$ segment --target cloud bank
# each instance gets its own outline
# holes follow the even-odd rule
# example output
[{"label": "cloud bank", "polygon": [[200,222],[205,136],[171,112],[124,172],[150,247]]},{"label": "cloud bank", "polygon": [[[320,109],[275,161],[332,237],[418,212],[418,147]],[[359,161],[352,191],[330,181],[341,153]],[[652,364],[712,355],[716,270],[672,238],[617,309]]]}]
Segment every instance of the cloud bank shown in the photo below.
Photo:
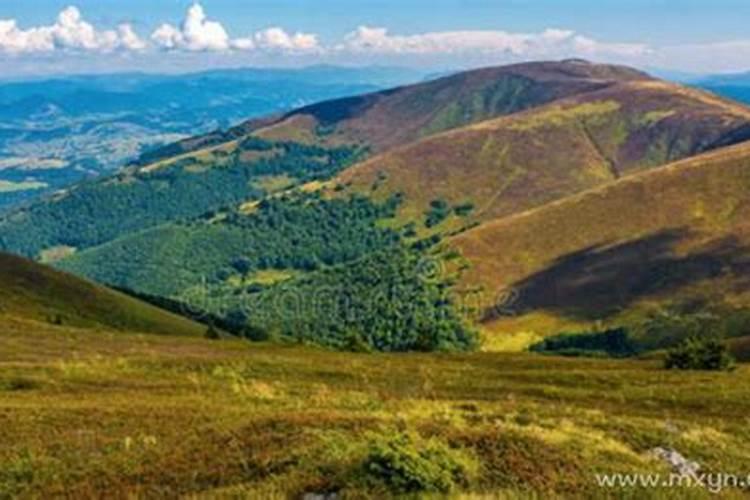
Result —
[{"label": "cloud bank", "polygon": [[389,34],[387,28],[361,26],[345,37],[344,43],[338,46],[338,50],[362,53],[399,54],[464,54],[469,53],[506,54],[519,57],[537,57],[565,55],[615,55],[633,57],[644,55],[650,51],[645,44],[615,44],[598,42],[569,30],[549,29],[537,34],[513,33],[502,31],[461,31],[437,32],[406,36]]},{"label": "cloud bank", "polygon": [[61,52],[77,54],[96,54],[146,52],[157,58],[159,52],[196,54],[207,53],[221,53],[228,57],[249,54],[266,55],[266,61],[278,61],[277,56],[315,56],[317,61],[400,62],[441,61],[451,63],[496,63],[528,59],[579,57],[644,66],[656,66],[676,69],[699,65],[705,71],[739,70],[745,67],[750,59],[750,40],[729,41],[702,45],[688,44],[653,47],[640,43],[621,43],[597,40],[571,30],[550,28],[534,33],[521,33],[502,30],[464,30],[402,34],[394,34],[384,27],[362,25],[338,40],[324,45],[316,33],[290,32],[278,25],[254,32],[231,35],[221,22],[210,18],[202,6],[197,2],[188,8],[181,22],[161,24],[150,33],[137,33],[132,24],[124,23],[112,29],[98,28],[85,20],[78,8],[71,6],[62,10],[52,24],[32,27],[21,27],[16,19],[0,19],[0,55],[23,56]]},{"label": "cloud bank", "polygon": [[144,40],[134,30],[130,24],[122,24],[115,30],[99,30],[84,20],[78,8],[70,6],[62,11],[53,25],[20,29],[16,20],[0,20],[0,52],[19,54],[59,50],[98,52],[154,50],[196,52],[264,51],[296,54],[300,53],[337,54],[343,53],[393,55],[405,54],[418,55],[474,53],[483,54],[509,54],[515,56],[595,55],[602,54],[637,56],[648,52],[646,45],[601,43],[568,30],[549,29],[537,34],[514,33],[503,31],[462,31],[438,32],[410,35],[391,35],[386,28],[361,26],[346,36],[342,42],[326,47],[322,46],[316,34],[297,32],[292,34],[281,27],[276,26],[242,36],[233,38],[219,21],[209,19],[203,7],[197,2],[188,8],[183,21],[178,25],[163,23]]}]

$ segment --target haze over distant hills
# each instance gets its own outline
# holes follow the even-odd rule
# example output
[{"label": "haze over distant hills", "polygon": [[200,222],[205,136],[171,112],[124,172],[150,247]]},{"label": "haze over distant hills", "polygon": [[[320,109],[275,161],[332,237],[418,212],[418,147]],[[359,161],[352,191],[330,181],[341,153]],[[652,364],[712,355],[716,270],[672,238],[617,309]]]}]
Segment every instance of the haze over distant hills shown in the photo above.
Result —
[{"label": "haze over distant hills", "polygon": [[423,74],[415,70],[384,67],[351,68],[328,66],[316,66],[302,69],[253,69],[219,70],[185,75],[127,74],[73,76],[41,80],[0,82],[0,208],[37,196],[84,178],[115,170],[145,151],[187,136],[231,126],[250,117],[276,113],[313,102],[421,80]]}]

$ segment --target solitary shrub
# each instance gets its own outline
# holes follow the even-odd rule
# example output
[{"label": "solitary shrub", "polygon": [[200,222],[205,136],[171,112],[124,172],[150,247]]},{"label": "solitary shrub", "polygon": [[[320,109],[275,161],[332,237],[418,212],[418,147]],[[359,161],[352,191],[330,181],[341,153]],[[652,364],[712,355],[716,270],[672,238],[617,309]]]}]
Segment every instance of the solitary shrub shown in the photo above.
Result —
[{"label": "solitary shrub", "polygon": [[365,353],[372,352],[372,347],[367,343],[359,332],[355,331],[350,331],[345,334],[344,343],[344,350],[346,351],[358,353]]},{"label": "solitary shrub", "polygon": [[439,224],[450,215],[450,208],[447,202],[441,199],[436,199],[431,202],[429,211],[426,214],[425,227],[430,228]]},{"label": "solitary shrub", "polygon": [[401,433],[388,440],[373,442],[365,463],[365,470],[367,474],[381,480],[397,493],[427,492],[437,492],[446,493],[454,490],[457,486],[467,484],[474,463],[458,450],[453,450],[443,443],[434,439],[424,440],[407,433]]},{"label": "solitary shrub", "polygon": [[690,337],[675,347],[669,350],[665,359],[665,368],[670,369],[693,370],[706,370],[727,371],[734,368],[735,361],[729,352],[725,344],[717,339],[713,338]]},{"label": "solitary shrub", "polygon": [[254,342],[264,342],[272,340],[272,336],[270,332],[265,328],[259,326],[253,325],[248,325],[244,327],[242,332],[244,337]]}]

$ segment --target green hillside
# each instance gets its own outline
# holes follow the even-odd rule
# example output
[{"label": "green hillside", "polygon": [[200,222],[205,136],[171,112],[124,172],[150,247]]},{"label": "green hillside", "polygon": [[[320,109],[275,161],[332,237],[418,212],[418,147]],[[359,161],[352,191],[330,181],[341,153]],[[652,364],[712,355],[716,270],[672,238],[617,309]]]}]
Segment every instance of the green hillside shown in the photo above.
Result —
[{"label": "green hillside", "polygon": [[718,98],[710,94],[655,80],[622,82],[505,117],[487,121],[427,138],[376,156],[342,172],[334,181],[349,191],[372,193],[377,197],[397,192],[404,195],[403,214],[407,219],[425,221],[432,202],[444,202],[451,206],[469,205],[473,207],[467,220],[455,220],[446,226],[454,228],[523,211],[631,174],[747,138],[750,109]]},{"label": "green hillside", "polygon": [[131,166],[114,176],[79,184],[66,191],[0,218],[0,249],[39,259],[61,247],[77,250],[101,244],[131,232],[143,230],[162,223],[195,217],[233,205],[267,196],[280,186],[292,185],[330,176],[356,161],[363,152],[357,148],[326,148],[289,142],[269,141],[251,138],[193,156],[174,158],[140,168]]},{"label": "green hillside", "polygon": [[324,199],[317,193],[294,192],[260,202],[251,212],[231,211],[188,223],[162,225],[71,256],[57,263],[62,268],[98,281],[152,295],[170,297],[196,310],[222,316],[240,331],[244,328],[249,336],[273,336],[309,341],[340,348],[365,347],[384,351],[469,349],[475,347],[475,335],[458,316],[441,281],[431,279],[424,269],[432,260],[425,248],[414,248],[406,233],[389,228],[401,199],[397,196],[379,205],[364,197]]},{"label": "green hillside", "polygon": [[102,328],[135,332],[177,335],[201,335],[206,330],[203,326],[136,300],[130,297],[19,257],[0,253],[0,316],[3,322],[18,320],[47,323],[52,325],[89,328]]},{"label": "green hillside", "polygon": [[[60,268],[104,284],[196,305],[197,312],[218,315],[252,336],[283,336],[340,347],[357,345],[383,350],[474,347],[470,324],[458,317],[462,304],[446,294],[461,272],[461,259],[437,245],[440,240],[487,221],[499,220],[599,186],[617,183],[664,164],[747,139],[750,109],[704,92],[660,81],[626,68],[567,61],[556,63],[533,63],[465,72],[422,84],[307,107],[280,118],[271,117],[236,130],[231,141],[203,144],[195,137],[197,150],[131,167],[115,176],[79,185],[53,198],[0,219],[0,248],[55,263]],[[549,332],[589,324],[574,314],[545,315]],[[461,279],[463,288],[496,288],[490,273],[467,271]],[[423,281],[423,266],[443,268],[443,258],[454,272]],[[333,311],[305,303],[323,289],[324,300],[336,305]],[[512,262],[533,262],[531,241]],[[400,308],[400,301],[424,305],[424,316]],[[461,247],[471,264],[474,249]],[[310,307],[286,301],[288,295]],[[607,303],[607,312],[619,306]]]},{"label": "green hillside", "polygon": [[[247,138],[128,170],[118,177],[79,187],[46,205],[33,206],[0,222],[0,241],[20,252],[55,260],[58,267],[108,285],[193,304],[198,311],[221,316],[252,335],[272,335],[314,341],[337,347],[358,345],[383,350],[409,350],[421,348],[469,348],[475,345],[468,321],[459,319],[459,309],[466,305],[446,294],[460,274],[460,260],[437,244],[442,239],[486,221],[499,220],[599,186],[615,183],[676,160],[743,140],[750,121],[750,110],[707,93],[656,80],[627,69],[570,61],[561,63],[539,63],[475,71],[357,99],[323,103],[268,122]],[[431,135],[358,162],[367,152],[394,145],[369,126],[395,120],[405,142],[429,110],[440,111],[435,98],[468,107],[465,97],[493,82],[508,82],[509,75],[531,79],[552,93],[530,92],[523,101],[532,109],[499,106],[510,95],[504,86],[496,101],[470,99],[489,114],[512,113],[440,133],[458,123],[430,128]],[[545,315],[546,334],[590,324],[572,315]],[[492,288],[483,272],[464,271],[460,289]],[[443,268],[444,258],[452,270],[426,285],[420,266]],[[400,308],[399,301],[426,305],[424,317]],[[375,142],[354,147],[358,133],[372,134]],[[307,302],[321,292],[334,309]],[[392,305],[385,309],[372,301],[382,296]],[[430,103],[424,108],[408,108],[422,98]],[[380,281],[362,274],[361,267],[370,270]],[[415,119],[410,122],[400,114],[407,112]],[[323,132],[320,120],[331,121]],[[312,129],[297,126],[317,122]],[[539,326],[525,333],[537,335]]]}]

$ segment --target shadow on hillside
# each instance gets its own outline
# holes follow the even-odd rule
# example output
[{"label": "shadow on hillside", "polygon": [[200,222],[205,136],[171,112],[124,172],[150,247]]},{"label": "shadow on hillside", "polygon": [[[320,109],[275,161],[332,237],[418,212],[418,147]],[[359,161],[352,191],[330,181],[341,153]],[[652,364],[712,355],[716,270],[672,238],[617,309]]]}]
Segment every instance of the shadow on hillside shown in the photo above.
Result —
[{"label": "shadow on hillside", "polygon": [[[612,246],[605,245],[590,247],[562,257],[549,267],[513,285],[518,295],[512,313],[520,314],[538,310],[548,310],[574,319],[593,320],[606,318],[639,299],[650,295],[668,293],[689,284],[731,273],[736,279],[737,292],[750,289],[750,251],[732,237],[718,240],[688,255],[676,255],[675,248],[690,237],[690,232],[684,229],[669,229],[643,238]],[[490,309],[485,316],[485,320],[493,319],[503,314]]]}]

